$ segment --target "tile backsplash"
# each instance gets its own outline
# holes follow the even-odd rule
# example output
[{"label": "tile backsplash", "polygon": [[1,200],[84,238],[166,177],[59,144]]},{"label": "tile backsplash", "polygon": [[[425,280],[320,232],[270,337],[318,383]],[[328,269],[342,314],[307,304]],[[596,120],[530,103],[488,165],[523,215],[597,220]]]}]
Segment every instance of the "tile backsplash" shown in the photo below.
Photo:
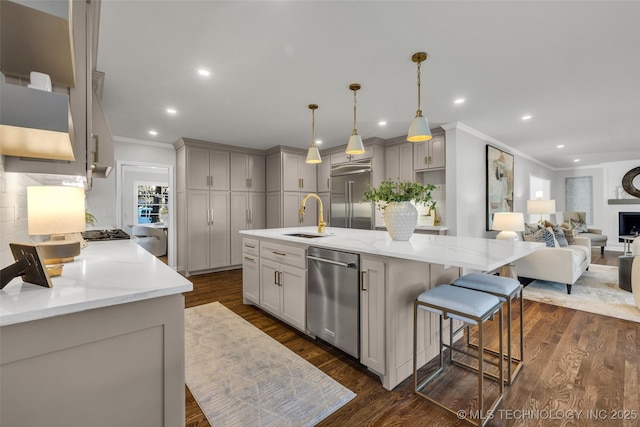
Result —
[{"label": "tile backsplash", "polygon": [[26,243],[30,241],[27,226],[27,186],[40,185],[39,183],[24,174],[16,173],[9,173],[4,171],[4,157],[0,163],[0,269],[12,264],[14,260],[9,247],[9,243],[14,242]]}]

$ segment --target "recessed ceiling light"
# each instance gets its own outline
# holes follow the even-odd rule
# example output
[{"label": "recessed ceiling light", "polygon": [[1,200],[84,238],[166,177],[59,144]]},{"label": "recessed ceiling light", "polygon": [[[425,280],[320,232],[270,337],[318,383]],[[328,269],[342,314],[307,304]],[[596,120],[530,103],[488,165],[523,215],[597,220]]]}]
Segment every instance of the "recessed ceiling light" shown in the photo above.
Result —
[{"label": "recessed ceiling light", "polygon": [[177,110],[173,108],[167,108],[166,111],[168,114],[172,114],[173,115],[177,114]]},{"label": "recessed ceiling light", "polygon": [[321,143],[322,145],[322,140],[318,140],[320,139],[316,140],[316,144],[320,145]]},{"label": "recessed ceiling light", "polygon": [[148,131],[149,135],[156,136],[158,135],[158,132],[155,130],[150,130]]},{"label": "recessed ceiling light", "polygon": [[379,121],[378,124],[380,126],[386,126],[387,124],[387,122],[383,120],[381,121]]},{"label": "recessed ceiling light", "polygon": [[565,145],[563,144],[561,144],[556,146],[558,147],[556,148],[560,149],[565,147]]},{"label": "recessed ceiling light", "polygon": [[197,70],[197,71],[199,75],[204,77],[208,77],[212,74],[211,73],[209,70],[202,68],[201,68]]},{"label": "recessed ceiling light", "polygon": [[529,120],[533,117],[530,115],[524,115],[523,117],[522,115],[522,120]]},{"label": "recessed ceiling light", "polygon": [[456,104],[462,104],[466,101],[465,100],[464,98],[457,98],[459,99],[455,99],[454,102]]},{"label": "recessed ceiling light", "polygon": [[581,161],[579,160],[581,159],[574,159],[574,163],[575,161],[576,163]]}]

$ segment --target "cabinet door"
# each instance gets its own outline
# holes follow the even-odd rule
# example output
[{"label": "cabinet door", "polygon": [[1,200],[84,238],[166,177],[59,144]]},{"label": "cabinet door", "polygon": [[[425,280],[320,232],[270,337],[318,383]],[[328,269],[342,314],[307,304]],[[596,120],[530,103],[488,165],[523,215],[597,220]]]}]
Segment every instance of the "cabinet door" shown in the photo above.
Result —
[{"label": "cabinet door", "polygon": [[398,180],[400,176],[399,165],[399,145],[393,145],[395,146],[390,146],[385,149],[385,180]]},{"label": "cabinet door", "polygon": [[279,277],[279,264],[273,261],[261,259],[259,268],[260,270],[260,307],[267,311],[268,311],[277,316],[280,316],[280,310],[281,288],[278,283]]},{"label": "cabinet door", "polygon": [[259,259],[256,255],[245,253],[242,260],[243,268],[242,274],[243,284],[243,295],[245,302],[249,301],[259,305],[260,301],[260,292],[259,281],[260,277],[259,266]]},{"label": "cabinet door", "polygon": [[265,163],[265,159],[263,156],[251,155],[248,158],[248,168],[249,190],[258,192],[265,191],[266,175]]},{"label": "cabinet door", "polygon": [[266,159],[266,165],[265,169],[266,181],[266,191],[268,192],[281,190],[282,186],[282,154],[280,153],[270,154]]},{"label": "cabinet door", "polygon": [[248,171],[249,155],[240,153],[230,153],[230,185],[231,191],[247,191],[249,187],[249,175]]},{"label": "cabinet door", "polygon": [[186,158],[187,188],[197,190],[208,190],[210,181],[209,174],[209,166],[210,162],[209,157],[209,150],[191,147],[187,147],[186,152],[187,150]]},{"label": "cabinet door", "polygon": [[300,192],[284,192],[283,195],[283,227],[297,227],[302,225],[302,222],[300,220],[299,210],[300,204]]},{"label": "cabinet door", "polygon": [[414,151],[413,155],[414,159],[414,170],[418,171],[427,169],[429,164],[429,149],[428,145],[429,141],[424,142],[416,143],[414,145]]},{"label": "cabinet door", "polygon": [[264,229],[266,225],[266,198],[264,193],[259,193],[249,192],[249,229]]},{"label": "cabinet door", "polygon": [[321,163],[317,165],[317,192],[329,192],[331,189],[330,184],[330,180],[331,164],[329,156],[325,156],[325,157]]},{"label": "cabinet door", "polygon": [[300,171],[300,166],[301,158],[297,155],[289,153],[283,153],[282,156],[283,191],[300,191],[302,186]]},{"label": "cabinet door", "polygon": [[430,168],[443,168],[446,166],[445,145],[445,139],[444,135],[439,135],[434,137],[429,141],[430,145]]},{"label": "cabinet door", "polygon": [[242,237],[238,231],[250,228],[249,223],[249,196],[247,192],[231,192],[231,212],[230,225],[231,255],[231,265],[237,265],[242,263],[243,246],[242,245]]},{"label": "cabinet door", "polygon": [[398,158],[398,175],[401,181],[415,181],[415,176],[413,168],[413,143],[409,142],[399,145]]},{"label": "cabinet door", "polygon": [[266,198],[266,228],[277,228],[282,227],[283,222],[282,213],[282,196],[281,192],[268,192]]},{"label": "cabinet door", "polygon": [[305,162],[305,158],[300,157],[300,174],[301,182],[300,191],[307,193],[312,192],[316,192],[316,164],[310,164]]},{"label": "cabinet door", "polygon": [[187,215],[186,227],[187,231],[187,246],[186,267],[189,272],[193,271],[202,270],[209,268],[210,250],[210,224],[209,195],[209,191],[189,191],[187,194],[187,205],[186,209]]},{"label": "cabinet door", "polygon": [[306,270],[285,265],[281,265],[280,269],[282,297],[281,306],[281,318],[288,323],[304,332],[306,325]]},{"label": "cabinet door", "polygon": [[228,192],[211,192],[210,201],[211,216],[210,239],[210,268],[214,268],[226,266],[230,265],[230,227],[229,212],[230,196]]},{"label": "cabinet door", "polygon": [[229,152],[211,150],[210,155],[210,161],[211,189],[214,190],[230,190]]},{"label": "cabinet door", "polygon": [[360,306],[361,310],[361,351],[360,362],[379,374],[386,374],[385,343],[385,264],[377,261],[362,259],[361,264],[362,277]]}]

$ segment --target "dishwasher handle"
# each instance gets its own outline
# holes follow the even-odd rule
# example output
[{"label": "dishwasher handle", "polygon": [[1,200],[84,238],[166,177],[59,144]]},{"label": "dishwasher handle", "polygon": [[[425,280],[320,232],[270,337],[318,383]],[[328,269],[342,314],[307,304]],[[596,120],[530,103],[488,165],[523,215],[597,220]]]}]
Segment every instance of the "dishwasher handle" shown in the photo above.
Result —
[{"label": "dishwasher handle", "polygon": [[338,261],[331,260],[317,257],[309,255],[306,258],[321,262],[323,262],[332,264],[348,268],[357,268],[357,267],[356,263],[346,263]]}]

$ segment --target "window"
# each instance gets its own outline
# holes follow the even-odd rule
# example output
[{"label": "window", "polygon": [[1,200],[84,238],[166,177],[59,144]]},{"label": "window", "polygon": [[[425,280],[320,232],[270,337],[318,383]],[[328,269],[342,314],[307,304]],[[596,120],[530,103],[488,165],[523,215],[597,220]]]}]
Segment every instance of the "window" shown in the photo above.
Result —
[{"label": "window", "polygon": [[169,187],[164,183],[134,182],[134,192],[137,196],[137,201],[134,208],[135,209],[134,216],[136,219],[136,224],[156,223],[161,221],[161,215],[167,213],[168,200],[169,194]]}]

